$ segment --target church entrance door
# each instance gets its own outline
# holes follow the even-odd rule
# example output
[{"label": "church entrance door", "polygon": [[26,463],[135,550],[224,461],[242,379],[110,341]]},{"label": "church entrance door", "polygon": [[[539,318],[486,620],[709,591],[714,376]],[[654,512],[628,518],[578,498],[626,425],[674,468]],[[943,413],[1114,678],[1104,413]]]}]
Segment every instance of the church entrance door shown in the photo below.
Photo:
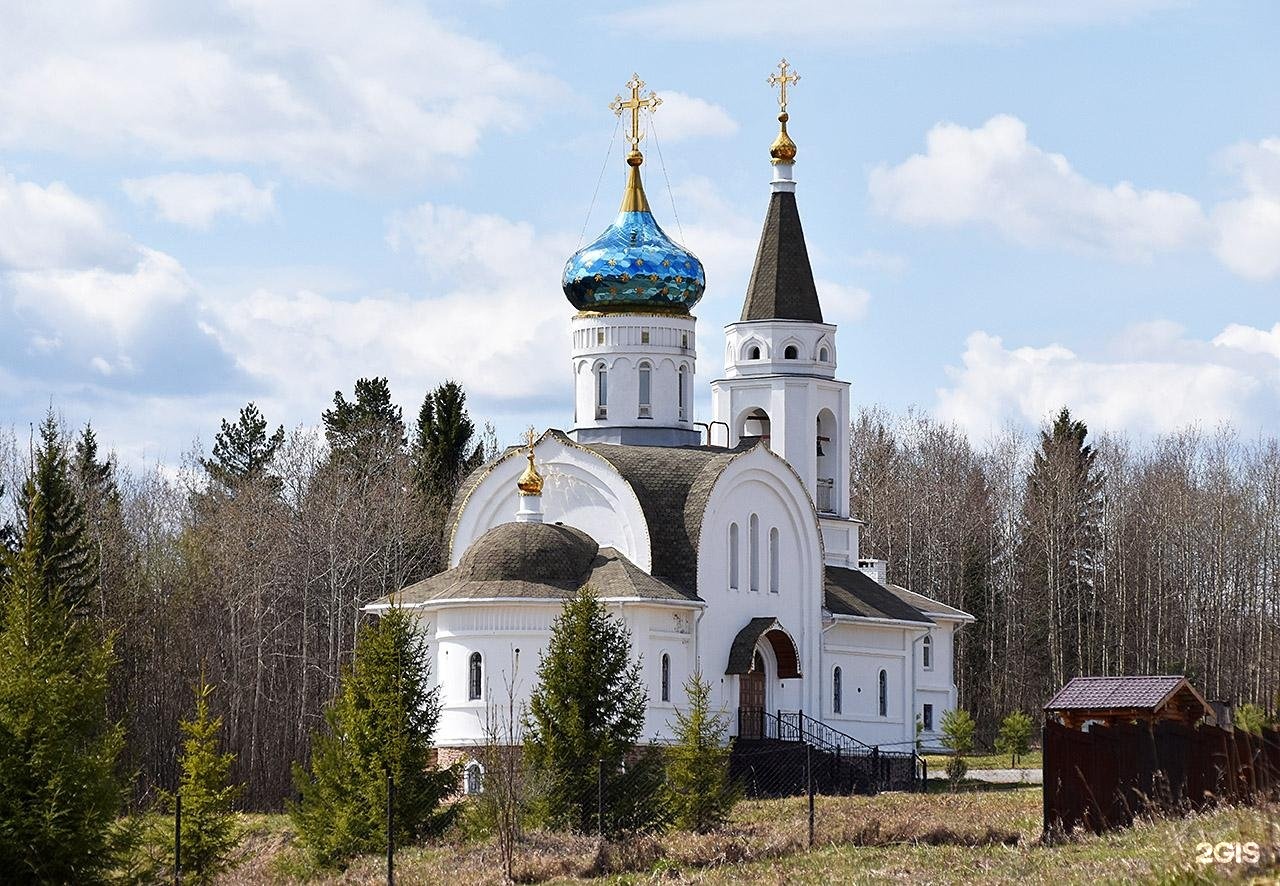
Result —
[{"label": "church entrance door", "polygon": [[762,654],[757,650],[754,654],[753,665],[750,672],[740,675],[739,712],[739,737],[749,739],[763,737],[764,730],[765,690],[765,663]]}]

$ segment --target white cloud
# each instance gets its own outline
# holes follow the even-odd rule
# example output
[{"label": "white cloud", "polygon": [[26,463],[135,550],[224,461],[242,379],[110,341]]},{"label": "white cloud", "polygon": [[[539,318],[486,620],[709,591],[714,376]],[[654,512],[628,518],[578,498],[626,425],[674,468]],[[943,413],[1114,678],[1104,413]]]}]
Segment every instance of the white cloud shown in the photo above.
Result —
[{"label": "white cloud", "polygon": [[724,137],[733,135],[738,131],[739,125],[722,106],[676,91],[665,90],[661,92],[662,104],[658,110],[653,125],[657,127],[660,140],[667,143],[675,143],[701,137]]},{"label": "white cloud", "polygon": [[870,294],[866,289],[842,285],[829,280],[818,279],[816,282],[825,323],[848,324],[861,319],[865,314],[871,298]]},{"label": "white cloud", "polygon": [[678,39],[776,39],[788,37],[882,47],[887,42],[955,42],[977,39],[1006,38],[1066,28],[1128,21],[1150,12],[1183,5],[1182,0],[1075,0],[1066,4],[1039,0],[793,0],[784,7],[766,0],[686,0],[680,3],[661,3],[614,14],[609,18],[619,30],[630,31],[640,27],[679,21],[680,28],[663,30],[665,35]]},{"label": "white cloud", "polygon": [[215,218],[221,215],[236,217],[248,221],[259,221],[275,211],[274,183],[258,188],[247,175],[239,173],[214,173],[208,174],[168,173],[137,179],[128,179],[122,182],[122,187],[129,199],[138,205],[150,207],[155,214],[166,221],[197,229],[208,229]]},{"label": "white cloud", "polygon": [[986,224],[1019,244],[1060,246],[1086,252],[1099,252],[1130,260],[1140,260],[1199,241],[1207,227],[1197,200],[1182,194],[1158,190],[1139,190],[1126,181],[1110,187],[1091,182],[1074,170],[1064,156],[1047,152],[1028,141],[1025,124],[1014,116],[998,115],[976,130],[953,124],[938,124],[927,135],[927,153],[914,155],[896,166],[882,165],[871,172],[869,186],[875,209],[900,221],[916,225]]},{"label": "white cloud", "polygon": [[112,385],[155,389],[198,388],[227,382],[230,376],[225,358],[200,326],[200,309],[194,284],[176,258],[137,243],[112,228],[100,210],[61,184],[42,186],[0,174],[0,367],[48,392],[69,385]]},{"label": "white cloud", "polygon": [[1270,138],[1255,144],[1239,145],[1227,152],[1226,161],[1229,168],[1236,172],[1246,193],[1243,198],[1224,202],[1215,207],[1212,216],[1217,232],[1214,250],[1219,259],[1234,272],[1246,278],[1264,280],[1280,275],[1280,138]]},{"label": "white cloud", "polygon": [[1000,338],[978,330],[968,337],[960,366],[948,368],[951,385],[938,391],[937,410],[940,417],[957,423],[979,438],[989,435],[1010,419],[1035,425],[1065,405],[1095,428],[1150,433],[1174,431],[1191,425],[1208,426],[1225,421],[1250,430],[1265,426],[1280,414],[1280,324],[1268,331],[1233,324],[1210,341],[1188,339],[1175,323],[1139,324],[1118,336],[1114,355],[1086,358],[1059,344],[1007,348]]},{"label": "white cloud", "polygon": [[14,306],[22,313],[42,316],[54,329],[84,324],[93,328],[109,330],[121,341],[132,339],[155,313],[186,301],[191,291],[191,282],[178,261],[165,253],[140,246],[135,267],[123,272],[100,268],[74,269],[50,268],[13,272],[8,276]]},{"label": "white cloud", "polygon": [[414,179],[444,170],[473,152],[484,133],[521,125],[531,110],[562,90],[557,81],[489,43],[454,32],[421,7],[387,0],[279,2],[240,0],[213,10],[152,0],[124,0],[91,4],[60,2],[22,4],[7,10],[0,45],[0,147],[100,154],[112,150],[168,160],[267,165],[295,178],[348,184]]},{"label": "white cloud", "polygon": [[21,182],[0,169],[0,266],[21,269],[34,269],[48,267],[78,267],[111,261],[128,244],[126,239],[110,229],[104,213],[97,206],[75,194],[64,184],[56,182],[45,187],[29,182]]}]

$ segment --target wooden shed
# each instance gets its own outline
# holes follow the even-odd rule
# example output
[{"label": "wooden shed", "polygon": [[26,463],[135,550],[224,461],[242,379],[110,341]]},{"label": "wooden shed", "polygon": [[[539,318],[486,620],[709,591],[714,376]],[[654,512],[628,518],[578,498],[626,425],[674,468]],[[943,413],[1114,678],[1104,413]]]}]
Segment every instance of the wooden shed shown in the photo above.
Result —
[{"label": "wooden shed", "polygon": [[1192,725],[1207,717],[1212,722],[1214,717],[1212,707],[1183,675],[1160,675],[1154,676],[1079,677],[1070,680],[1044,707],[1046,718],[1055,719],[1070,729],[1081,729],[1089,720],[1109,725],[1133,722],[1152,724],[1158,721],[1172,721]]}]

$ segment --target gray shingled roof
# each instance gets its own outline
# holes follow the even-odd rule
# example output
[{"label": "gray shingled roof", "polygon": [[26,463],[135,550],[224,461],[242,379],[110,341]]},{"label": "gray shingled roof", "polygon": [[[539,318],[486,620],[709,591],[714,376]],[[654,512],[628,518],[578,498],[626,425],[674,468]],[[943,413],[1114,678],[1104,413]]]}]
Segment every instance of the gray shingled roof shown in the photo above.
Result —
[{"label": "gray shingled roof", "polygon": [[823,319],[794,193],[778,191],[772,194],[741,316],[742,321],[777,319],[801,320],[821,323]]},{"label": "gray shingled roof", "polygon": [[638,498],[649,528],[652,554],[652,574],[697,593],[697,555],[699,535],[707,501],[716,479],[738,452],[704,447],[655,447],[612,444],[588,444],[584,446],[608,461],[630,485]]},{"label": "gray shingled roof", "polygon": [[505,523],[487,531],[469,549],[458,566],[408,586],[397,594],[377,600],[374,605],[392,602],[408,605],[447,600],[503,598],[566,599],[587,583],[602,597],[698,602],[698,597],[645,573],[612,547],[599,548],[585,532],[559,524]]},{"label": "gray shingled roof", "polygon": [[1075,677],[1045,705],[1045,710],[1052,711],[1079,709],[1091,710],[1106,709],[1129,709],[1155,710],[1184,684],[1191,688],[1185,677],[1178,675],[1153,676]]},{"label": "gray shingled roof", "polygon": [[825,567],[825,606],[832,614],[874,618],[883,618],[933,624],[932,620],[860,570],[831,566]]},{"label": "gray shingled roof", "polygon": [[955,607],[950,606],[939,601],[897,585],[889,584],[886,588],[909,605],[923,612],[937,615],[954,617],[958,619],[975,620],[972,615]]}]

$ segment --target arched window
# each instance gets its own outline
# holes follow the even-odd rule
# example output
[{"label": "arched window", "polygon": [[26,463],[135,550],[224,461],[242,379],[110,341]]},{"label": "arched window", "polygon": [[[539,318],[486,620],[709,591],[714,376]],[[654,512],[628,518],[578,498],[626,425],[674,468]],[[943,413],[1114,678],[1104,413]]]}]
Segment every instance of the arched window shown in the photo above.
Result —
[{"label": "arched window", "polygon": [[824,363],[829,361],[829,353],[828,348],[824,347],[819,350],[819,361]]},{"label": "arched window", "polygon": [[739,586],[739,525],[734,521],[729,528],[729,588],[736,591]]},{"label": "arched window", "polygon": [[879,688],[878,711],[880,717],[887,717],[888,701],[888,695],[887,674],[886,670],[882,669],[879,671],[878,684]]},{"label": "arched window", "polygon": [[749,523],[750,591],[760,591],[760,556],[759,533],[759,522],[757,514],[752,514]]},{"label": "arched window", "polygon": [[484,770],[482,765],[477,761],[472,761],[465,768],[464,790],[467,795],[477,795],[483,793],[484,781]]},{"label": "arched window", "polygon": [[469,700],[477,700],[481,699],[482,693],[482,658],[480,652],[475,652],[470,656],[469,663],[468,690],[468,696]]},{"label": "arched window", "polygon": [[760,347],[756,346],[752,346],[748,352],[748,359],[753,360],[759,360],[761,355]]},{"label": "arched window", "polygon": [[678,399],[679,419],[683,421],[687,419],[687,374],[686,367],[682,365],[678,371]]},{"label": "arched window", "polygon": [[789,360],[794,360],[798,358],[798,350],[796,346],[792,345],[788,345],[784,351],[784,359]]},{"label": "arched window", "polygon": [[769,540],[770,574],[769,589],[771,593],[779,593],[780,580],[779,543],[779,530],[775,527],[770,529]]},{"label": "arched window", "polygon": [[651,382],[652,370],[650,364],[641,362],[638,373],[639,403],[638,417],[643,418],[651,418]]},{"label": "arched window", "polygon": [[838,666],[834,668],[832,685],[833,689],[833,713],[838,714],[842,714],[842,669]]},{"label": "arched window", "polygon": [[604,364],[599,364],[596,369],[596,415],[597,419],[607,418],[608,410],[608,370]]},{"label": "arched window", "polygon": [[669,655],[664,653],[661,658],[661,702],[670,702],[671,695],[670,690],[670,662]]},{"label": "arched window", "polygon": [[922,666],[924,670],[932,670],[933,665],[932,642],[932,637],[927,634],[922,642]]}]

